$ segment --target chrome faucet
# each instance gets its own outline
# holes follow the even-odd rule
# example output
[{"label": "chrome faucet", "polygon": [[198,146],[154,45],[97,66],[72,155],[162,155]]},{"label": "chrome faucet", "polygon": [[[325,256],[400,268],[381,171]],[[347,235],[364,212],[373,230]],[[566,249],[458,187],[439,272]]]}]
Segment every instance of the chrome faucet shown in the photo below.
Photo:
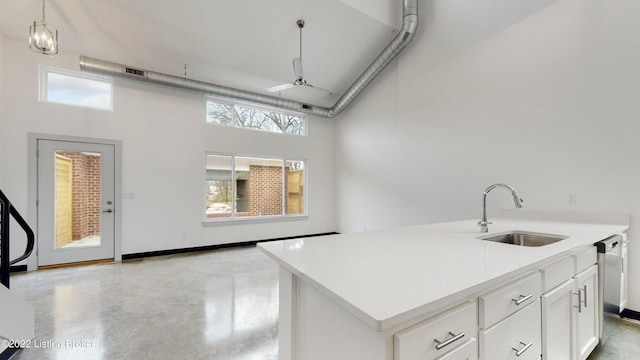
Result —
[{"label": "chrome faucet", "polygon": [[519,197],[515,189],[508,185],[499,183],[491,185],[484,190],[483,197],[483,202],[482,217],[480,221],[478,222],[478,226],[480,226],[481,232],[485,233],[488,232],[488,227],[487,225],[492,223],[487,221],[486,206],[486,200],[488,193],[492,190],[497,187],[503,187],[509,189],[511,192],[516,208],[522,208],[523,204],[523,199]]}]

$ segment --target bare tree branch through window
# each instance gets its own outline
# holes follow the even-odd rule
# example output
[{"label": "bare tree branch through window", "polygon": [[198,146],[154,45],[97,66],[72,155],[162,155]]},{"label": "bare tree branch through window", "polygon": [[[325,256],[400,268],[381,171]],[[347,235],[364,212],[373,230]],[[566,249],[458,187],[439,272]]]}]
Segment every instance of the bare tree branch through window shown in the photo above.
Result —
[{"label": "bare tree branch through window", "polygon": [[206,104],[206,116],[207,122],[221,125],[244,128],[254,129],[272,132],[290,134],[305,135],[305,118],[301,116],[261,110],[236,105],[207,101]]}]

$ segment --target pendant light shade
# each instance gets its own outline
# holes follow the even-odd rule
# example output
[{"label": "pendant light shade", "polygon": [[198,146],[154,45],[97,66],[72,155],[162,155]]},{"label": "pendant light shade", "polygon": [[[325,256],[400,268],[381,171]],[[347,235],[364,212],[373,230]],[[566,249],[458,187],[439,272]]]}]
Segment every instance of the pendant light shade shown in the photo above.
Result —
[{"label": "pendant light shade", "polygon": [[40,22],[34,21],[32,26],[29,29],[29,46],[32,51],[52,56],[58,53],[58,31],[54,29],[53,30],[48,28],[45,18],[45,0],[42,1],[42,19]]}]

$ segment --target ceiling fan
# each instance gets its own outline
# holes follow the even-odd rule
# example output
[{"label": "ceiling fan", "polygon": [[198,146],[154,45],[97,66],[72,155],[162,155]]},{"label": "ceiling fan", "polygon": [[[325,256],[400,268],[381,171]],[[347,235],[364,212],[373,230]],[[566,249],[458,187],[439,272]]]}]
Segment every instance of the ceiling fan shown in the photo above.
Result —
[{"label": "ceiling fan", "polygon": [[317,89],[325,92],[331,95],[331,93],[329,90],[316,87],[308,83],[304,77],[302,63],[302,30],[305,24],[304,20],[300,19],[296,21],[296,23],[300,32],[300,45],[299,47],[300,51],[300,55],[292,61],[295,78],[293,82],[283,84],[274,86],[266,89],[267,91],[272,93],[279,92],[296,87],[304,87]]}]

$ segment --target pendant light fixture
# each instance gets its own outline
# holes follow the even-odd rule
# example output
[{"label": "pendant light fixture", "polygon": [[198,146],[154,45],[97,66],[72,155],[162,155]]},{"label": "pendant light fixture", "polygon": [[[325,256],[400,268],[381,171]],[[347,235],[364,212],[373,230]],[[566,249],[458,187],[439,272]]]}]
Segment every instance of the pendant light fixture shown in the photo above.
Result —
[{"label": "pendant light fixture", "polygon": [[39,24],[35,20],[29,30],[29,45],[30,49],[36,52],[52,56],[58,53],[58,30],[50,30],[47,26],[45,18],[45,0],[42,0],[42,19]]}]

